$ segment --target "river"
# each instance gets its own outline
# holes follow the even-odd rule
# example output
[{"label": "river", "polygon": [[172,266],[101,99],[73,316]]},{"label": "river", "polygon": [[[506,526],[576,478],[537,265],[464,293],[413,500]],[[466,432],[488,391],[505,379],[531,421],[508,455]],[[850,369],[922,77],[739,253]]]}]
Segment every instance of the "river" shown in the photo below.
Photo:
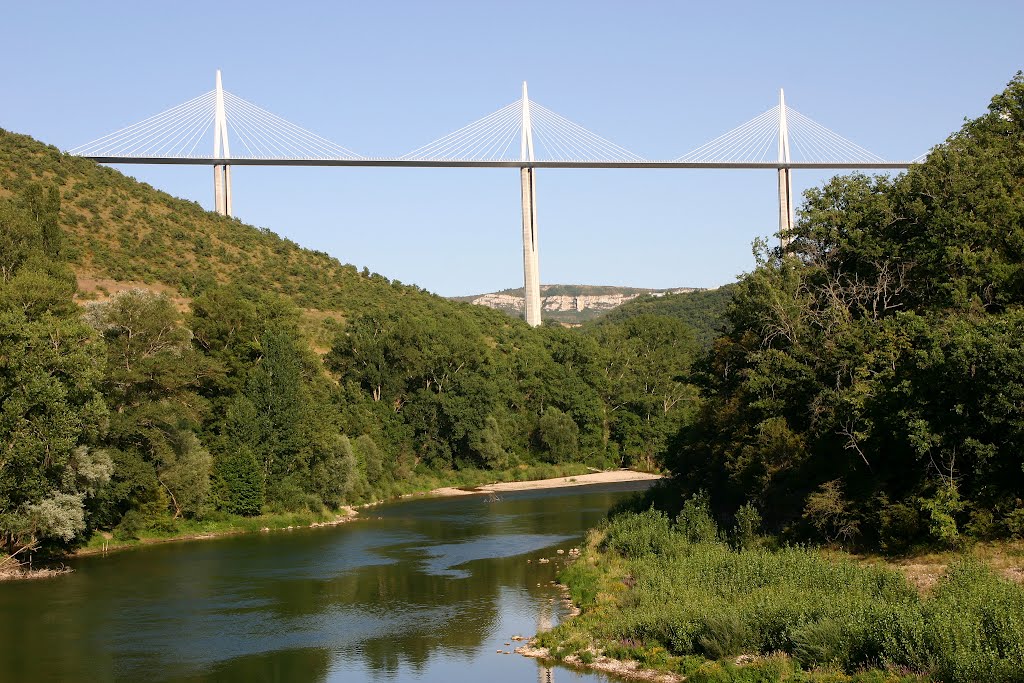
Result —
[{"label": "river", "polygon": [[362,510],[360,520],[336,527],[271,532],[184,543],[171,543],[73,561],[74,573],[47,580],[0,583],[0,681],[183,681],[399,681],[444,682],[607,681],[606,677],[560,668],[549,671],[533,659],[496,652],[514,650],[513,635],[529,636],[561,616],[558,592],[551,584],[572,547],[578,546],[586,529],[599,521],[613,503],[650,482],[629,483],[505,493],[496,501],[480,495],[408,500]]}]

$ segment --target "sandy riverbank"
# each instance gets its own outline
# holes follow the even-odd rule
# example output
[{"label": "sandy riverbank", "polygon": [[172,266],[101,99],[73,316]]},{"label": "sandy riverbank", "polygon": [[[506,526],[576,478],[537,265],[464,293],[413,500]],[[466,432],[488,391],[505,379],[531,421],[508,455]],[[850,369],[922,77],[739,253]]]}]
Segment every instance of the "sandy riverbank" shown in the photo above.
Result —
[{"label": "sandy riverbank", "polygon": [[654,480],[661,479],[662,475],[652,474],[628,470],[613,470],[615,471],[597,472],[581,475],[538,480],[495,483],[483,485],[470,489],[450,487],[444,487],[432,490],[430,494],[440,496],[473,495],[484,493],[497,493],[513,491],[558,488],[620,482]]}]

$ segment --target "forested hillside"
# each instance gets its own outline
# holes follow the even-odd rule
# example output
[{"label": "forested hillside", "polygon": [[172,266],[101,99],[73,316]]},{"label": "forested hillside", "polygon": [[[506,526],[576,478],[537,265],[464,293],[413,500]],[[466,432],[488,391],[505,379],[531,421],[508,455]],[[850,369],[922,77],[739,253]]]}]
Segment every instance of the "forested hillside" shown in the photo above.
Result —
[{"label": "forested hillside", "polygon": [[723,518],[746,503],[756,506],[770,528],[793,536],[896,551],[918,541],[957,546],[965,537],[1024,536],[1024,200],[1024,78],[1019,74],[978,119],[969,122],[904,175],[892,177],[843,176],[807,193],[791,246],[782,252],[762,248],[760,265],[735,287],[727,335],[718,340],[700,368],[698,383],[705,398],[697,421],[681,430],[668,454],[677,484],[686,494],[706,490]]},{"label": "forested hillside", "polygon": [[643,296],[623,304],[590,324],[618,323],[640,315],[657,315],[677,318],[693,329],[699,344],[704,347],[710,346],[713,341],[728,330],[727,310],[735,292],[735,285],[726,285],[715,289],[667,294],[659,297]]},{"label": "forested hillside", "polygon": [[304,249],[263,230],[215,215],[89,161],[66,156],[25,136],[0,131],[0,548],[9,554],[77,544],[97,530],[128,539],[150,528],[173,533],[182,521],[325,509],[451,482],[538,475],[557,467],[657,467],[667,439],[693,414],[697,400],[688,372],[696,351],[691,332],[679,321],[650,315],[583,334],[559,328],[534,329],[493,310],[452,302]]}]

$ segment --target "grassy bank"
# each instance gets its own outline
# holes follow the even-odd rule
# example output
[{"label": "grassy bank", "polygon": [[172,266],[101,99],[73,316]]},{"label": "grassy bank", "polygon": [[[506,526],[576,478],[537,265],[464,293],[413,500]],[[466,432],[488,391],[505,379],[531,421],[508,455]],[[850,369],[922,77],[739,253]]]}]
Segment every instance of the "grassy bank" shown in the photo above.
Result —
[{"label": "grassy bank", "polygon": [[318,511],[308,511],[267,514],[251,517],[221,514],[202,519],[168,519],[138,530],[130,535],[96,532],[91,535],[86,545],[74,551],[74,555],[89,555],[156,543],[184,540],[196,540],[214,537],[269,530],[332,524],[354,519],[354,513],[348,509],[332,510],[325,509]]},{"label": "grassy bank", "polygon": [[[208,539],[212,537],[295,527],[306,527],[339,523],[350,519],[351,507],[335,510],[326,509],[286,512],[273,512],[251,517],[216,512],[199,519],[161,519],[142,527],[126,530],[116,529],[112,532],[97,531],[92,534],[85,545],[75,551],[75,555],[89,555],[168,541]],[[443,487],[469,488],[496,482],[523,481],[576,476],[588,473],[588,468],[580,463],[559,465],[542,465],[498,471],[472,469],[435,473],[425,473],[401,482],[396,482],[385,491],[388,499],[424,493]],[[383,501],[366,501],[371,504]]]},{"label": "grassy bank", "polygon": [[570,657],[583,664],[601,657],[635,660],[647,668],[679,674],[691,681],[943,681],[947,683],[978,681],[1019,681],[1024,679],[1024,590],[970,556],[955,560],[927,593],[920,593],[897,568],[806,548],[764,549],[749,539],[745,547],[720,541],[712,520],[697,506],[689,506],[675,523],[657,512],[625,513],[591,533],[583,556],[562,575],[582,613],[537,639],[556,659]]}]

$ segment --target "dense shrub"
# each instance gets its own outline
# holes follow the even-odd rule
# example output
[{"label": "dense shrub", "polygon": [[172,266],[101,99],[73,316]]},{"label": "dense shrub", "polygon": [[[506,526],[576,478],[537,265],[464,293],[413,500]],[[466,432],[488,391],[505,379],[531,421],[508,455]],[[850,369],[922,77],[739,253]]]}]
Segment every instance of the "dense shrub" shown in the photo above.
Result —
[{"label": "dense shrub", "polygon": [[665,514],[652,508],[641,513],[616,517],[609,522],[604,542],[604,548],[628,558],[637,558],[652,554],[656,555],[668,553],[673,544],[673,532],[670,527],[669,520]]},{"label": "dense shrub", "polygon": [[[691,542],[679,526],[691,524],[701,506],[698,499],[674,526],[659,511],[622,512],[608,521],[600,547],[596,546],[561,576],[585,608],[581,617],[555,630],[548,638],[553,644],[570,632],[576,641],[585,633],[605,649],[606,654],[634,658],[659,647],[673,657],[698,656],[716,661],[742,654],[768,655],[781,651],[802,667],[830,668],[852,674],[875,666],[896,675],[931,676],[946,683],[1024,680],[1024,589],[996,576],[993,571],[969,560],[953,565],[931,595],[922,598],[898,571],[882,566],[864,566],[853,560],[802,547],[733,549],[724,542]],[[704,670],[705,680],[746,680],[761,668],[745,673],[724,664]]]}]

